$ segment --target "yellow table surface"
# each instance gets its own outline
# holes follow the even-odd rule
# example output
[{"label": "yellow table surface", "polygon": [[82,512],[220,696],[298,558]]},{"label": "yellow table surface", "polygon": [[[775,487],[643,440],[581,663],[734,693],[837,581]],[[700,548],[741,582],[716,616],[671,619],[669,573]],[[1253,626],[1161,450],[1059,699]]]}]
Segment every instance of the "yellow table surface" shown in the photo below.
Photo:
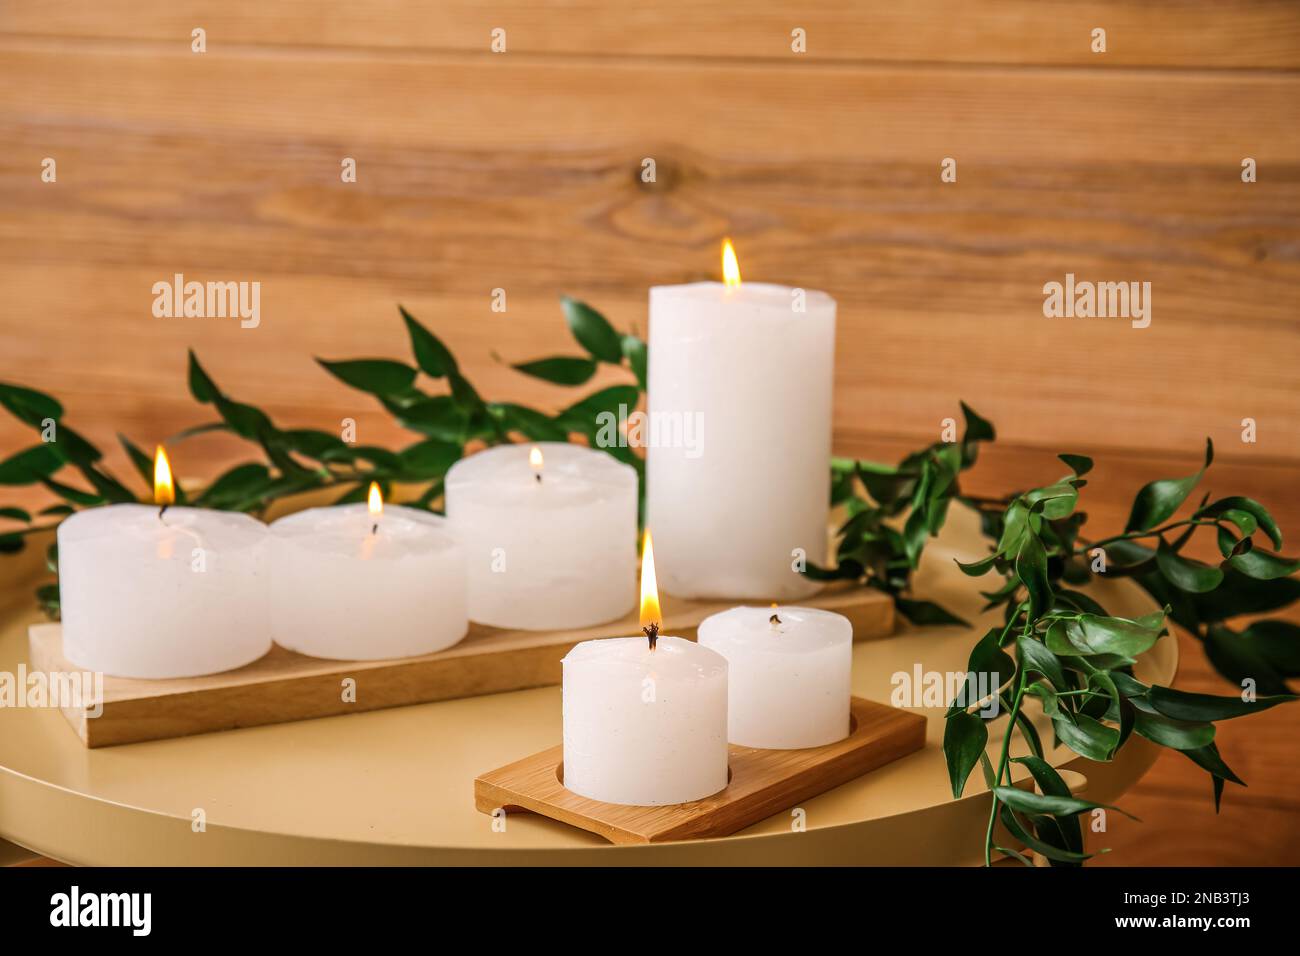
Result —
[{"label": "yellow table surface", "polygon": [[[929,719],[927,746],[919,752],[803,803],[807,830],[793,830],[791,814],[777,814],[731,837],[651,846],[611,847],[594,835],[534,815],[509,815],[504,832],[494,832],[491,818],[474,810],[472,781],[476,775],[561,741],[560,688],[552,687],[87,751],[57,709],[0,708],[0,836],[56,859],[78,864],[640,864],[701,865],[791,863],[959,864],[980,862],[988,802],[982,776],[975,772],[961,801],[952,800],[941,748],[944,708],[920,709]],[[894,637],[855,646],[853,693],[888,702],[895,672],[964,670],[971,645],[1000,614],[979,615],[978,582],[960,575],[951,558],[973,559],[986,551],[968,510],[954,506],[947,529],[925,552],[915,591],[976,623],[974,629],[906,627]],[[26,627],[40,620],[30,596],[38,547],[30,555],[1,559],[6,583],[0,597],[0,670],[11,672],[28,659]],[[1111,803],[1152,764],[1158,748],[1135,736],[1112,764],[1090,763],[1061,748],[1049,756],[1053,764],[1085,775],[1087,797]],[[1135,616],[1154,610],[1155,604],[1130,582],[1112,580],[1092,592],[1114,613]],[[1150,682],[1171,683],[1177,666],[1177,644],[1167,636],[1139,664],[1138,677]],[[197,808],[206,815],[206,830],[196,833],[191,818]],[[1035,710],[1034,718],[1050,744],[1050,725]],[[991,747],[999,746],[1004,720],[995,725]]]}]

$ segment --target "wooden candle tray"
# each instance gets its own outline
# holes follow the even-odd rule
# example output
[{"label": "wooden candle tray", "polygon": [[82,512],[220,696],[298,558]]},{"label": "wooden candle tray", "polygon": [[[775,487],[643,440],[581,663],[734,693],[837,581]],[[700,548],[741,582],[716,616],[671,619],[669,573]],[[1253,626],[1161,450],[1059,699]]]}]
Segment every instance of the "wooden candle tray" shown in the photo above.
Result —
[{"label": "wooden candle tray", "polygon": [[821,747],[799,750],[765,750],[729,744],[730,780],[725,790],[692,803],[657,806],[632,806],[612,804],[585,798],[565,789],[562,782],[562,746],[557,746],[479,776],[474,783],[476,808],[482,812],[534,812],[597,834],[615,844],[641,844],[729,835],[778,812],[788,811],[801,802],[924,747],[927,719],[919,715],[860,698],[851,698],[852,730],[845,740]]},{"label": "wooden candle tray", "polygon": [[[236,670],[196,678],[149,680],[104,677],[102,714],[91,718],[88,707],[64,708],[65,715],[88,748],[106,746],[312,718],[560,684],[561,660],[576,643],[593,638],[636,635],[640,630],[635,615],[623,620],[580,630],[538,632],[505,630],[472,624],[466,638],[456,646],[437,653],[398,660],[352,662],[315,659],[274,646],[265,657]],[[877,590],[855,587],[830,588],[801,603],[841,613],[853,621],[855,640],[878,638],[892,634],[894,619],[892,599]],[[33,625],[29,633],[32,669],[49,673],[81,671],[63,657],[60,624]],[[692,639],[701,620],[736,603],[731,601],[696,601],[667,597],[664,632]],[[356,681],[354,702],[343,702],[342,683],[347,677]]]}]

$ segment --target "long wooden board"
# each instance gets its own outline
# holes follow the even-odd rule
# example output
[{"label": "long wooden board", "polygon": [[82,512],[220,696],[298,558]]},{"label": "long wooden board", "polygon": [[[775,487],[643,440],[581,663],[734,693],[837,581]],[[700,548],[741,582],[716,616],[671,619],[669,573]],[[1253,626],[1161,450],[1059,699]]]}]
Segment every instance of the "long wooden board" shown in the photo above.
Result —
[{"label": "long wooden board", "polygon": [[729,785],[715,795],[689,803],[659,806],[634,806],[610,804],[577,795],[562,785],[562,746],[557,746],[479,776],[474,783],[476,808],[485,813],[523,811],[538,813],[596,833],[615,844],[653,843],[727,835],[924,747],[926,717],[856,697],[851,701],[852,731],[844,740],[820,747],[797,750],[768,750],[729,745]]},{"label": "long wooden board", "polygon": [[[88,40],[148,43],[188,49],[192,28],[205,27],[212,53],[248,44],[280,51],[381,49],[403,54],[442,50],[488,55],[492,29],[506,29],[508,53],[529,56],[565,56],[763,59],[787,68],[798,63],[865,61],[1079,65],[1102,69],[1126,66],[1293,68],[1300,62],[1300,21],[1286,3],[1275,0],[1179,0],[1176,8],[1123,0],[1079,0],[1066,4],[1027,0],[911,0],[907,3],[864,3],[860,0],[825,0],[805,5],[786,0],[752,0],[741,8],[724,0],[660,0],[641,8],[595,0],[493,0],[443,0],[435,5],[408,0],[315,0],[310,4],[269,4],[259,0],[227,0],[219,5],[201,0],[131,0],[130,4],[64,0],[56,4],[7,4],[0,12],[0,32]],[[1109,42],[1105,56],[1092,52],[1091,30],[1104,26]],[[806,31],[806,54],[792,54],[790,35],[795,27]]]},{"label": "long wooden board", "polygon": [[[98,747],[328,716],[557,684],[561,681],[560,660],[578,641],[637,633],[635,616],[609,624],[580,630],[536,632],[503,630],[473,624],[463,642],[443,652],[400,660],[357,662],[330,661],[307,657],[276,646],[264,657],[240,669],[203,677],[155,681],[104,677],[101,714],[93,717],[94,701],[62,711],[88,748]],[[860,588],[834,588],[802,603],[842,613],[853,622],[855,640],[878,638],[892,633],[895,615],[891,598],[877,591]],[[64,659],[60,624],[39,624],[29,630],[32,668],[47,673],[68,673],[82,670]],[[664,632],[693,639],[699,622],[735,603],[724,601],[694,601],[667,599]],[[355,700],[344,700],[344,680],[355,680]]]}]

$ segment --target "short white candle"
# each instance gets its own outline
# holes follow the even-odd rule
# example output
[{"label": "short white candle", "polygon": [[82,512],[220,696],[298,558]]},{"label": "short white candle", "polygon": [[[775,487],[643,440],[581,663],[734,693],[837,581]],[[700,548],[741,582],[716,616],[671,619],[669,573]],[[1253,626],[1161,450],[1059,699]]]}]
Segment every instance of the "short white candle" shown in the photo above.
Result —
[{"label": "short white candle", "polygon": [[698,642],[725,657],[729,666],[729,741],[738,745],[767,749],[799,749],[824,745],[843,739],[850,731],[852,625],[845,617],[831,612],[799,607],[739,607],[707,617],[698,628]]},{"label": "short white candle", "polygon": [[495,627],[537,630],[585,627],[616,619],[635,609],[636,596],[637,476],[635,470],[601,451],[563,443],[501,445],[457,461],[446,475],[446,509],[449,522],[464,546],[467,562],[469,619]]},{"label": "short white candle", "polygon": [[[268,613],[267,529],[264,524],[244,514],[159,505],[119,504],[79,512],[62,522],[57,533],[64,657],[80,668],[120,677],[158,679],[198,676],[238,668],[264,655],[271,647]],[[166,501],[170,500],[171,476],[160,448],[158,474],[165,475]]]},{"label": "short white candle", "polygon": [[342,660],[392,659],[431,653],[452,646],[464,637],[467,631],[464,553],[442,517],[412,508],[384,504],[379,514],[366,504],[314,508],[279,519],[271,525],[271,628],[276,644],[312,657]]},{"label": "short white candle", "polygon": [[635,805],[675,804],[701,799],[726,788],[728,771],[727,730],[727,663],[719,654],[679,637],[660,637],[653,652],[644,637],[586,641],[577,645],[563,660],[563,786],[579,795],[608,803]]},{"label": "short white candle", "polygon": [[666,805],[700,800],[725,788],[728,781],[727,717],[728,663],[720,654],[679,637],[658,637],[659,608],[654,576],[653,551],[647,534],[642,580],[642,618],[646,637],[595,640],[580,643],[563,659],[563,784],[574,793],[602,802],[631,805]]},{"label": "short white candle", "polygon": [[836,302],[823,292],[749,282],[738,284],[711,282],[651,288],[649,298],[648,413],[657,435],[674,434],[677,440],[649,444],[647,451],[647,522],[656,532],[663,589],[677,596],[787,599],[809,596],[818,586],[798,572],[799,556],[818,565],[826,561]]}]

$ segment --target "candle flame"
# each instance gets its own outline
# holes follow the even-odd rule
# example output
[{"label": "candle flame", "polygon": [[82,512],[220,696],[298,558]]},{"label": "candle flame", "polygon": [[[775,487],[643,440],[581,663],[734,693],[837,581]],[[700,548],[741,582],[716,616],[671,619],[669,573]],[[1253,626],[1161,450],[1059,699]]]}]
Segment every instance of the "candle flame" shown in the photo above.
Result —
[{"label": "candle flame", "polygon": [[541,450],[538,446],[533,446],[530,451],[529,456],[529,463],[534,472],[540,473],[543,467],[543,456]]},{"label": "candle flame", "polygon": [[641,570],[640,609],[640,626],[643,628],[660,625],[662,616],[659,601],[654,563],[652,541],[649,529],[645,531]]},{"label": "candle flame", "polygon": [[154,502],[159,505],[164,506],[173,504],[175,500],[174,484],[170,464],[163,446],[159,445],[156,448],[154,463]]},{"label": "candle flame", "polygon": [[735,249],[730,239],[726,238],[723,243],[722,254],[722,260],[724,283],[728,289],[739,288],[741,284],[741,276]]},{"label": "candle flame", "polygon": [[377,482],[372,481],[369,487],[368,496],[368,509],[371,516],[377,519],[382,515],[383,507],[383,501],[381,492]]}]

